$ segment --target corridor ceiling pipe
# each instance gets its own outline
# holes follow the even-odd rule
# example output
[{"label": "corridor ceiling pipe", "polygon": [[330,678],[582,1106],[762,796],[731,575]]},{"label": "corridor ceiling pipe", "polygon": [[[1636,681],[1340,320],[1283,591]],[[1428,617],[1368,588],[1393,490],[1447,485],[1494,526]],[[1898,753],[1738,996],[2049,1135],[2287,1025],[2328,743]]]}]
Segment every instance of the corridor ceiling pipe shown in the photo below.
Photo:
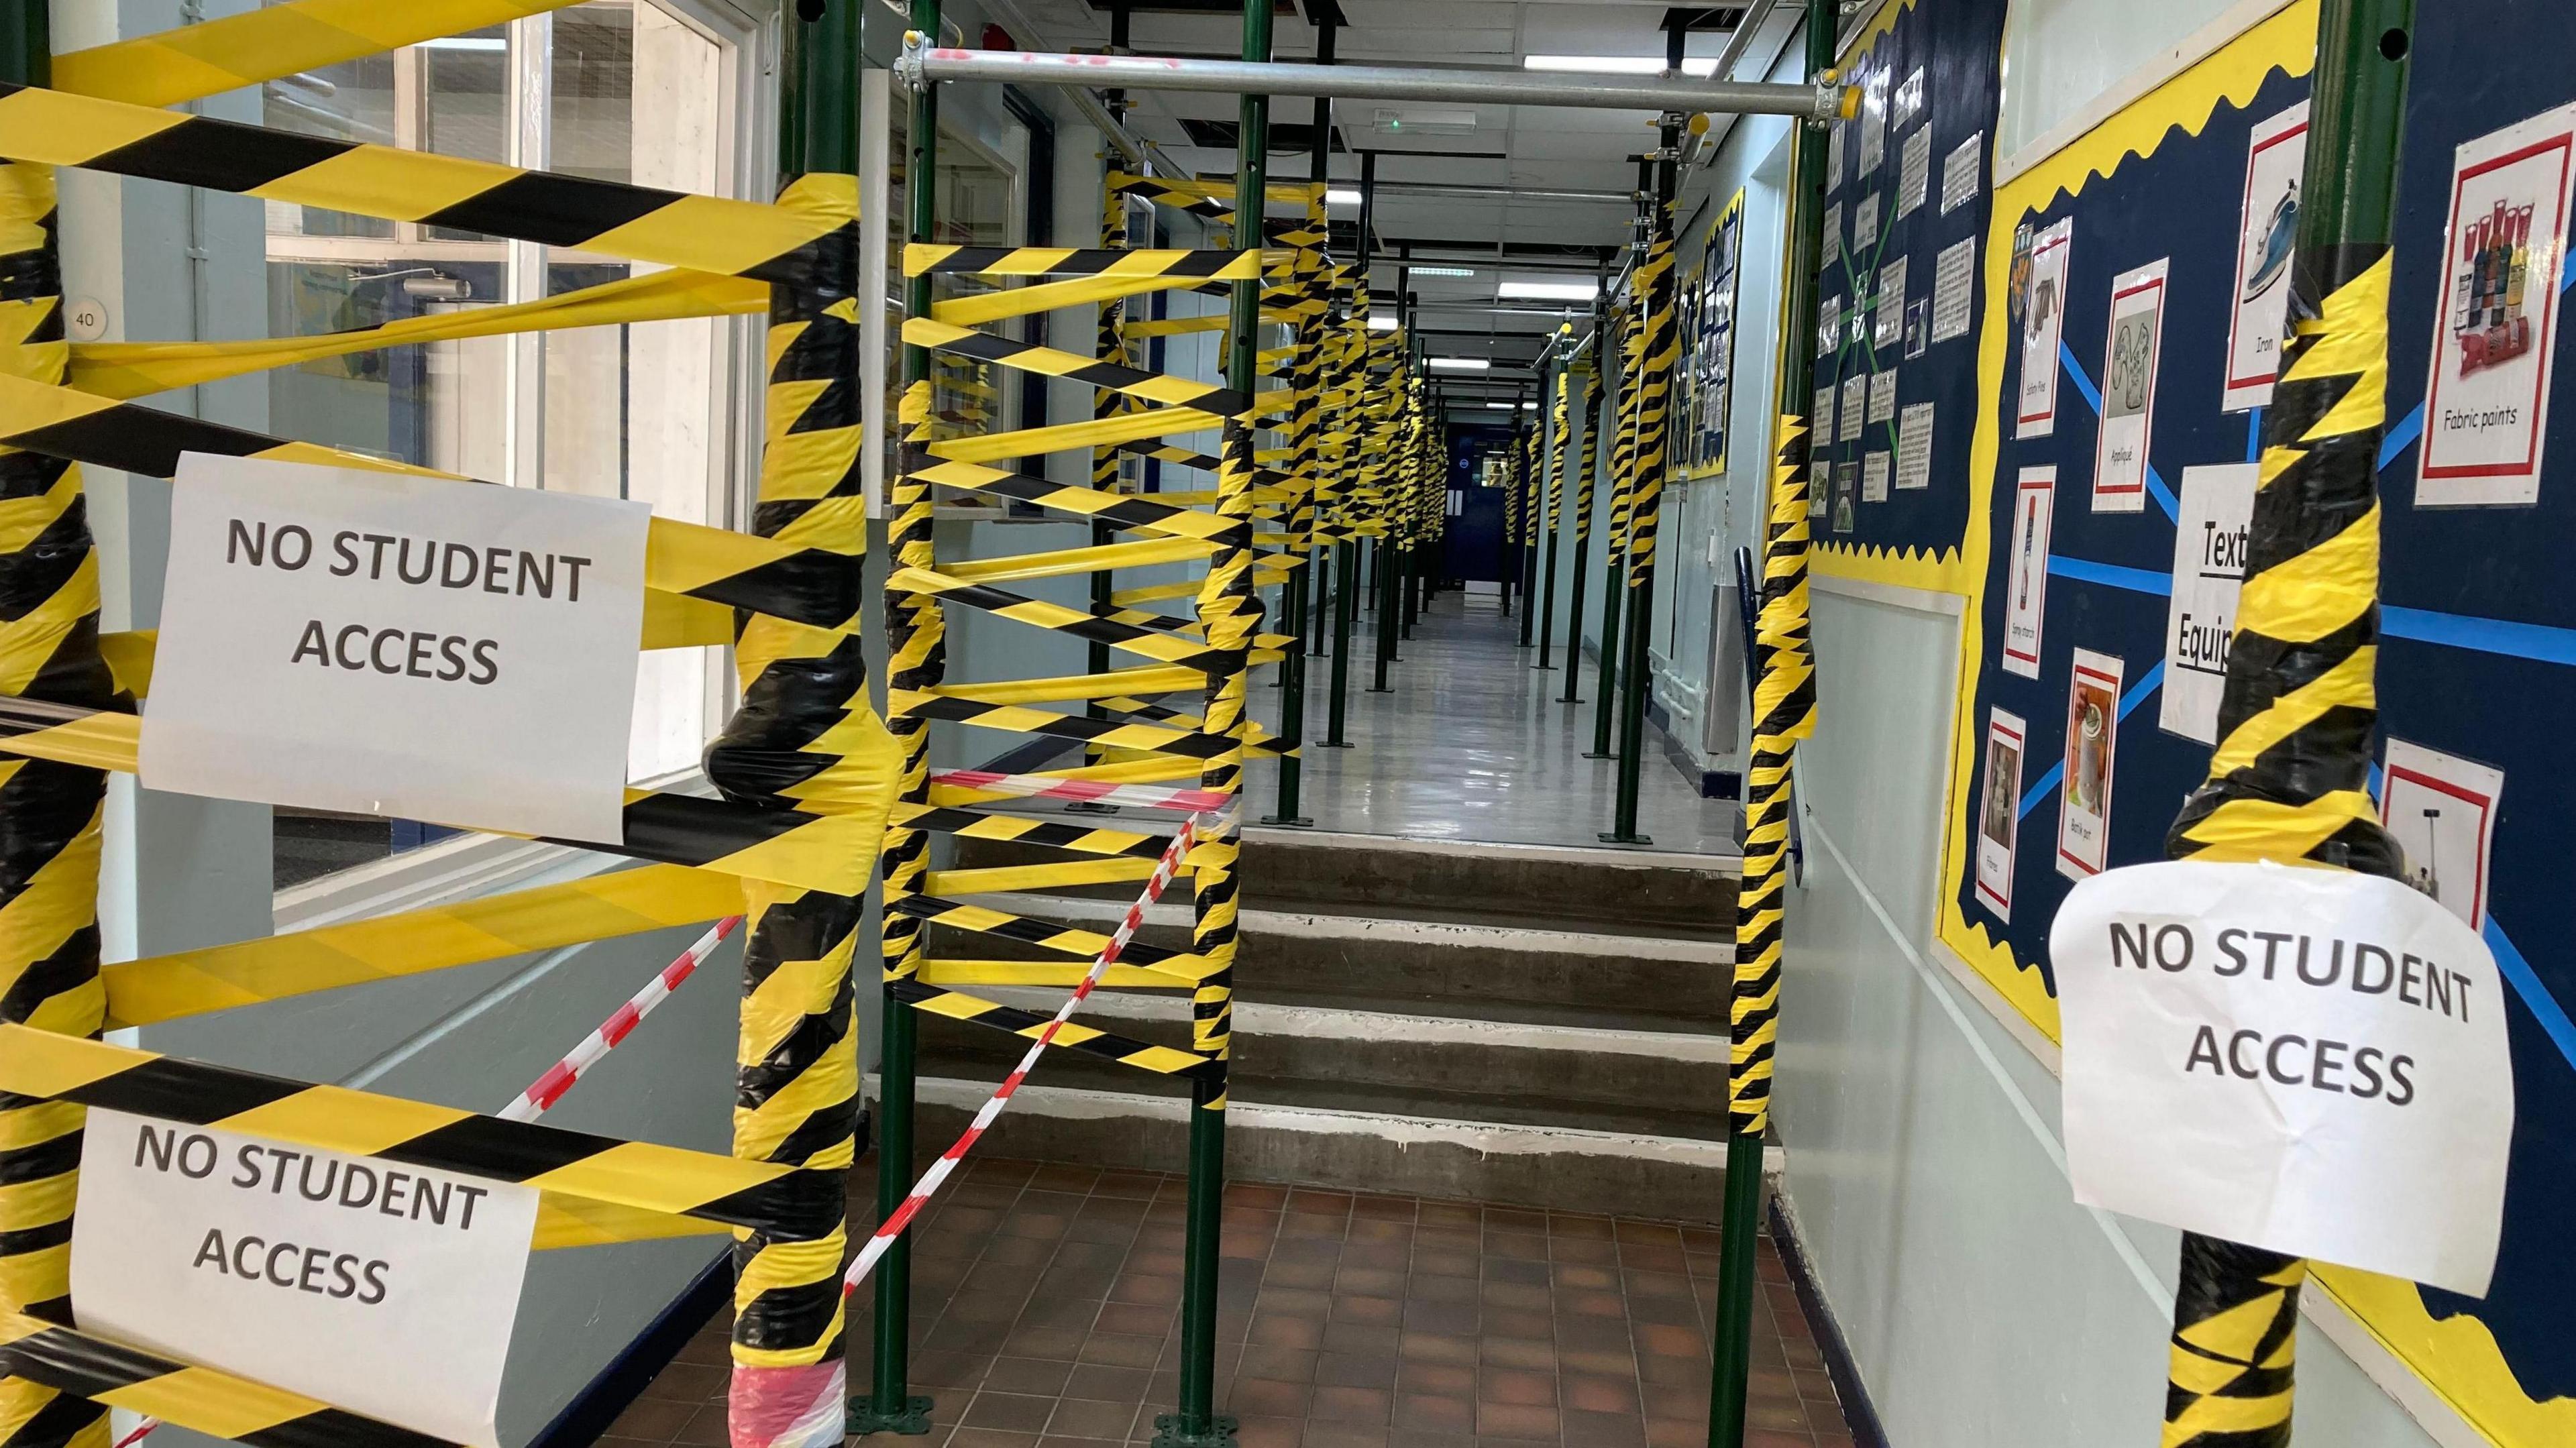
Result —
[{"label": "corridor ceiling pipe", "polygon": [[1738,82],[1699,78],[1465,68],[1385,67],[973,50],[929,46],[918,31],[910,32],[894,69],[904,84],[916,90],[940,81],[978,81],[1017,84],[1336,98],[1350,100],[1420,101],[1653,111],[1660,113],[1771,114],[1829,121],[1847,115],[1856,92],[1837,84]]}]

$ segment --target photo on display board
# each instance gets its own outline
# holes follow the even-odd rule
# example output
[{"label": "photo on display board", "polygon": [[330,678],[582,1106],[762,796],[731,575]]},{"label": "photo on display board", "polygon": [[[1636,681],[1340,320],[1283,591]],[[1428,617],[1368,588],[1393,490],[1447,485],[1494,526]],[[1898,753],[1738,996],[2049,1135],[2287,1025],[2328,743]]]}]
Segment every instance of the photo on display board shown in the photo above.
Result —
[{"label": "photo on display board", "polygon": [[2068,288],[2073,218],[2065,218],[2035,236],[2018,303],[2021,337],[2016,438],[2026,439],[2052,436],[2057,412],[2059,358]]},{"label": "photo on display board", "polygon": [[2415,502],[2420,506],[2527,505],[2537,501],[2554,360],[2555,326],[2572,188],[2576,181],[2576,106],[2571,104],[2458,147],[2449,206],[2443,298],[2437,318]]},{"label": "photo on display board", "polygon": [[2144,509],[2169,260],[2161,260],[2114,279],[2110,309],[2109,337],[2103,375],[2092,508],[2095,513],[2136,513]]},{"label": "photo on display board", "polygon": [[2303,102],[2252,127],[2240,221],[2222,411],[2239,412],[2269,404],[2290,293],[2290,268],[2299,211],[2310,104]]},{"label": "photo on display board", "polygon": [[1986,755],[1983,797],[1980,806],[1975,882],[1977,898],[2000,919],[2009,924],[2021,789],[2022,765],[2026,743],[2026,726],[2021,717],[1997,708],[1991,709]]},{"label": "photo on display board", "polygon": [[2485,927],[2493,833],[2504,776],[2501,770],[2390,737],[2386,743],[2381,800],[2381,822],[2404,850],[2406,879],[2476,930]]},{"label": "photo on display board", "polygon": [[2078,879],[2099,873],[2107,867],[2108,834],[2123,665],[2121,658],[2078,648],[2073,655],[2063,767],[2057,861],[2059,873]]},{"label": "photo on display board", "polygon": [[1712,231],[1706,254],[1706,283],[1697,356],[1700,385],[1694,428],[1696,465],[1709,471],[1723,471],[1727,465],[1731,409],[1732,357],[1744,228],[1745,192],[1738,191]]},{"label": "photo on display board", "polygon": [[2019,477],[2009,558],[2001,666],[2007,672],[2036,680],[2039,673],[2056,471],[2052,465],[2023,468]]},{"label": "photo on display board", "polygon": [[1832,522],[1834,533],[1850,533],[1855,529],[1855,505],[1858,489],[1860,465],[1856,462],[1844,462],[1836,469],[1835,497]]}]

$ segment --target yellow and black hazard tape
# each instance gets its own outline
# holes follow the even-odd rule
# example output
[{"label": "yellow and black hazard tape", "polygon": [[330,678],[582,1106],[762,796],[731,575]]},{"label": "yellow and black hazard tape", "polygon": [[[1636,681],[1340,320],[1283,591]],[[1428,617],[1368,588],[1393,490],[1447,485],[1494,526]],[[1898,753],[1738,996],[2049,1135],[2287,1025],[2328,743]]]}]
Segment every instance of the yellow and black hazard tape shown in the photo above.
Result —
[{"label": "yellow and black hazard tape", "polygon": [[333,1407],[320,1401],[216,1370],[184,1363],[19,1312],[0,1310],[0,1372],[49,1391],[52,1400],[36,1406],[26,1422],[0,1422],[9,1444],[73,1443],[82,1448],[103,1448],[108,1436],[104,1408],[119,1408],[259,1448],[446,1448],[446,1440]]},{"label": "yellow and black hazard tape", "polygon": [[1767,1128],[1772,1089],[1784,942],[1795,744],[1813,734],[1815,719],[1814,667],[1808,644],[1809,430],[1800,416],[1779,418],[1777,455],[1769,497],[1755,646],[1756,675],[1751,760],[1746,774],[1744,865],[1736,919],[1736,960],[1731,1006],[1730,1130],[1738,1137],[1759,1137]]},{"label": "yellow and black hazard tape", "polygon": [[8,1024],[0,1026],[0,1093],[118,1111],[397,1163],[441,1169],[651,1211],[746,1227],[808,1216],[821,1193],[823,1173],[507,1120],[390,1096],[263,1075]]},{"label": "yellow and black hazard tape", "polygon": [[[1203,281],[1254,279],[1260,275],[1264,259],[1260,251],[1204,250],[1141,250],[1098,248],[996,247],[907,243],[902,260],[904,275],[1038,276],[1043,275],[1130,278],[1167,278]],[[5,101],[0,101],[0,129],[6,126]]]},{"label": "yellow and black hazard tape", "polygon": [[[650,861],[684,865],[782,885],[863,894],[872,863],[864,844],[880,827],[873,818],[795,808],[769,808],[690,795],[629,790],[621,814],[621,839],[612,842],[534,837],[557,843]],[[134,772],[139,741],[139,718],[125,712],[0,699],[0,752],[86,769]]]},{"label": "yellow and black hazard tape", "polygon": [[396,6],[377,0],[294,0],[51,57],[51,82],[63,91],[155,107],[173,105],[430,40],[453,36],[566,7],[580,0],[411,0]]},{"label": "yellow and black hazard tape", "polygon": [[1221,542],[1235,529],[1249,525],[1184,507],[1155,501],[1151,495],[1130,495],[1062,483],[974,463],[944,462],[917,467],[911,474],[923,483],[970,491],[1072,514],[1120,528]]},{"label": "yellow and black hazard tape", "polygon": [[2300,1290],[2309,1270],[2305,1260],[2192,1233],[2183,1234],[2174,1326],[2169,1349],[2169,1386],[2161,1442],[2165,1448],[2281,1448],[2289,1442]]},{"label": "yellow and black hazard tape", "polygon": [[[0,374],[0,446],[157,477],[174,477],[184,452],[350,467],[430,477],[449,475],[310,444],[290,442],[141,405],[112,401]],[[646,587],[735,608],[746,608],[822,628],[843,628],[859,614],[862,587],[847,555],[656,517],[648,528]]]},{"label": "yellow and black hazard tape", "polygon": [[894,816],[905,828],[957,835],[961,837],[1043,846],[1081,854],[1159,858],[1172,837],[1087,827],[1027,816],[988,813],[970,808],[908,804],[895,807]]},{"label": "yellow and black hazard tape", "polygon": [[[1058,1027],[1052,1044],[1155,1073],[1195,1078],[1222,1073],[1223,1064],[1180,1049],[1140,1042],[1070,1021]],[[918,1010],[997,1029],[1016,1036],[1035,1039],[1051,1024],[1053,1018],[907,978],[889,983],[889,994]]]},{"label": "yellow and black hazard tape", "polygon": [[1242,394],[1223,387],[1090,358],[1033,343],[1019,342],[922,317],[905,321],[901,334],[906,342],[947,351],[990,363],[1091,385],[1159,403],[1191,406],[1203,411],[1233,413],[1249,405]]},{"label": "yellow and black hazard tape", "polygon": [[109,964],[103,968],[109,1028],[140,1026],[216,1010],[487,961],[518,954],[710,920],[743,910],[743,884],[735,877],[678,866],[655,865],[499,895],[254,940]]},{"label": "yellow and black hazard tape", "polygon": [[944,721],[1046,736],[1117,748],[1138,748],[1195,758],[1213,757],[1229,747],[1229,742],[1199,732],[1050,712],[1013,705],[993,705],[905,690],[899,699],[890,693],[889,708],[918,719]]},{"label": "yellow and black hazard tape", "polygon": [[189,185],[396,221],[414,222],[701,271],[789,283],[811,276],[818,244],[842,224],[838,215],[624,184],[295,133],[27,86],[0,85],[0,157]]},{"label": "yellow and black hazard tape", "polygon": [[1211,657],[1210,651],[1176,636],[1189,625],[1189,620],[1164,620],[1160,616],[1130,615],[1138,621],[1102,616],[1092,612],[1032,598],[985,585],[968,583],[922,568],[902,568],[887,579],[888,591],[944,599],[1033,626],[1101,643],[1168,663],[1205,668]]},{"label": "yellow and black hazard tape", "polygon": [[1141,177],[1112,172],[1107,179],[1107,188],[1110,195],[1138,197],[1154,204],[1203,218],[1223,218],[1232,215],[1231,202],[1207,195],[1203,187],[1152,177]]},{"label": "yellow and black hazard tape", "polygon": [[[1008,940],[1078,959],[1095,959],[1111,940],[1107,935],[976,905],[916,894],[892,908],[930,924]],[[1189,967],[1201,962],[1196,955],[1131,940],[1122,950],[1119,962],[1138,968],[1164,968],[1184,979],[1196,979]]]}]

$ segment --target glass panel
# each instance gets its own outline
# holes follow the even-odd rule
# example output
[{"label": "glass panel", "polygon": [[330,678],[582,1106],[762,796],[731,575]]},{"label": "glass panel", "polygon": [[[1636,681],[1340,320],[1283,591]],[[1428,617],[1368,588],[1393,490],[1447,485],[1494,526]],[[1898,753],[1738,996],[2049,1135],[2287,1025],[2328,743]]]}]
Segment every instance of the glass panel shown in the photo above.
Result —
[{"label": "glass panel", "polygon": [[[377,54],[281,78],[263,87],[263,124],[298,134],[374,144],[396,144],[396,54]],[[394,222],[272,200],[266,203],[268,229],[271,233],[325,236],[392,237]]]}]

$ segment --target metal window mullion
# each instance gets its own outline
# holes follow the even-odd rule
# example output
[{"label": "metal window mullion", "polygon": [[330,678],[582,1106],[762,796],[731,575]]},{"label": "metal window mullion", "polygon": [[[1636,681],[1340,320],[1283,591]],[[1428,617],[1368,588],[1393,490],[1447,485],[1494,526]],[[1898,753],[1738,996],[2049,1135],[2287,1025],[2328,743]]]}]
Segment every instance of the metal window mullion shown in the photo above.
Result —
[{"label": "metal window mullion", "polygon": [[[541,170],[549,164],[550,144],[552,14],[537,14],[508,22],[505,161],[512,166]],[[539,330],[512,335],[507,356],[505,482],[516,487],[543,487],[546,335]],[[504,300],[515,303],[545,296],[546,249],[539,243],[511,241],[507,245]]]}]

